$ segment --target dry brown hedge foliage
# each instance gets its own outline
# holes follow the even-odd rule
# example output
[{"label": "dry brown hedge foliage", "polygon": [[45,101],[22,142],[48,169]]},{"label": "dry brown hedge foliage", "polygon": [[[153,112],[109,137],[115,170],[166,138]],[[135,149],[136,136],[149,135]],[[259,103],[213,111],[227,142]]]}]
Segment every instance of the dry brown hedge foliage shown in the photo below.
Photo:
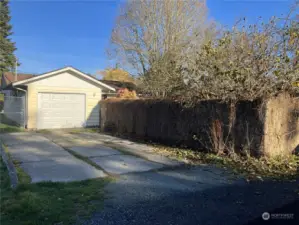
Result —
[{"label": "dry brown hedge foliage", "polygon": [[242,154],[250,154],[254,156],[267,155],[265,156],[286,155],[291,153],[299,143],[299,116],[298,118],[299,106],[298,99],[292,98],[288,95],[282,95],[266,100],[244,101],[240,101],[235,104],[214,100],[202,101],[192,107],[185,108],[178,102],[167,100],[106,100],[101,102],[101,129],[106,132],[110,132],[116,134],[141,140],[150,141],[172,145],[192,148],[198,151],[211,151],[217,153],[227,153],[234,152]]}]

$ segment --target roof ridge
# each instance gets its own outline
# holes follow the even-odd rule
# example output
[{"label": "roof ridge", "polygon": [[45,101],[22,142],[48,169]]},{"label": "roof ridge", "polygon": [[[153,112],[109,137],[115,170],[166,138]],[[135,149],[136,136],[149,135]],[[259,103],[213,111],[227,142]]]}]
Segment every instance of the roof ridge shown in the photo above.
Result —
[{"label": "roof ridge", "polygon": [[99,80],[95,77],[91,75],[85,73],[76,68],[69,66],[56,70],[41,74],[38,76],[32,76],[31,78],[18,81],[13,83],[13,86],[15,86],[26,83],[27,82],[33,82],[37,79],[43,79],[46,77],[48,77],[56,74],[57,73],[65,72],[66,71],[70,70],[70,71],[75,73],[90,80],[92,80],[98,84],[104,87],[113,91],[115,91],[116,90],[112,87]]}]

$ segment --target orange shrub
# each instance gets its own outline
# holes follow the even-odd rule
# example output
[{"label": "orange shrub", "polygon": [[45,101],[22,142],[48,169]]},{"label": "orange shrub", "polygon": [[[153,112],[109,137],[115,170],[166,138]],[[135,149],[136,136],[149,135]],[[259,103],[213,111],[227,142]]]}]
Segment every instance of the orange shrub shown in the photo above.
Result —
[{"label": "orange shrub", "polygon": [[118,93],[118,97],[121,98],[132,99],[136,99],[137,97],[137,95],[135,91],[133,90],[134,91],[130,91],[126,88],[121,88],[123,89],[119,89]]}]

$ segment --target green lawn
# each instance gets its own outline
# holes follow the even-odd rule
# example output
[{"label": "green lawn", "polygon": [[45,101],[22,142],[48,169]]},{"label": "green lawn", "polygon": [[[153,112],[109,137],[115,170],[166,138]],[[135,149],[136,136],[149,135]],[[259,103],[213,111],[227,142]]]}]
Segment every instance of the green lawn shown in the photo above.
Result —
[{"label": "green lawn", "polygon": [[68,129],[69,134],[70,133],[75,133],[73,134],[78,133],[86,132],[91,133],[98,133],[100,132],[100,128],[71,128],[73,129]]},{"label": "green lawn", "polygon": [[0,113],[0,133],[18,132],[22,132],[26,130],[25,129],[21,127],[13,121],[5,116],[5,115]]},{"label": "green lawn", "polygon": [[[61,129],[56,129],[58,130],[62,130],[69,133],[73,133],[73,134],[85,132],[90,133],[98,133],[100,132],[100,128],[65,128]],[[42,130],[38,130],[37,132],[42,133],[52,133],[50,132],[57,130],[55,129],[40,129]]]},{"label": "green lawn", "polygon": [[4,100],[4,94],[1,94],[0,92],[0,102],[3,102]]},{"label": "green lawn", "polygon": [[21,132],[25,131],[25,129],[17,126],[7,125],[9,124],[0,123],[0,133],[4,133],[15,132]]},{"label": "green lawn", "polygon": [[0,189],[1,193],[0,198],[0,225],[10,225],[14,224],[23,225],[52,225],[57,223],[65,225],[66,224],[74,224],[74,223],[78,217],[83,218],[88,217],[94,210],[102,207],[104,198],[104,186],[109,182],[110,178],[89,180],[78,182],[61,183],[55,182],[46,182],[33,184],[27,183],[31,180],[21,169],[17,167],[18,176],[20,183],[16,189],[12,190],[10,187],[10,182],[6,167],[0,158]]},{"label": "green lawn", "polygon": [[4,102],[4,94],[0,94],[0,111],[2,111]]}]

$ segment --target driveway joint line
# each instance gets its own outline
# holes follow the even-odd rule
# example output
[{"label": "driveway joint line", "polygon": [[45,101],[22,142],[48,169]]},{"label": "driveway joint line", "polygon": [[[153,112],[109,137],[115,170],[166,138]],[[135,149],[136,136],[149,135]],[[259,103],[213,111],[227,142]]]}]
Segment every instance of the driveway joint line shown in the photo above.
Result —
[{"label": "driveway joint line", "polygon": [[[48,159],[50,160],[44,160],[32,161],[18,162],[18,164],[22,164],[33,163],[44,162],[48,162],[52,161],[55,162],[55,160]],[[59,158],[58,156],[57,158]]]}]

